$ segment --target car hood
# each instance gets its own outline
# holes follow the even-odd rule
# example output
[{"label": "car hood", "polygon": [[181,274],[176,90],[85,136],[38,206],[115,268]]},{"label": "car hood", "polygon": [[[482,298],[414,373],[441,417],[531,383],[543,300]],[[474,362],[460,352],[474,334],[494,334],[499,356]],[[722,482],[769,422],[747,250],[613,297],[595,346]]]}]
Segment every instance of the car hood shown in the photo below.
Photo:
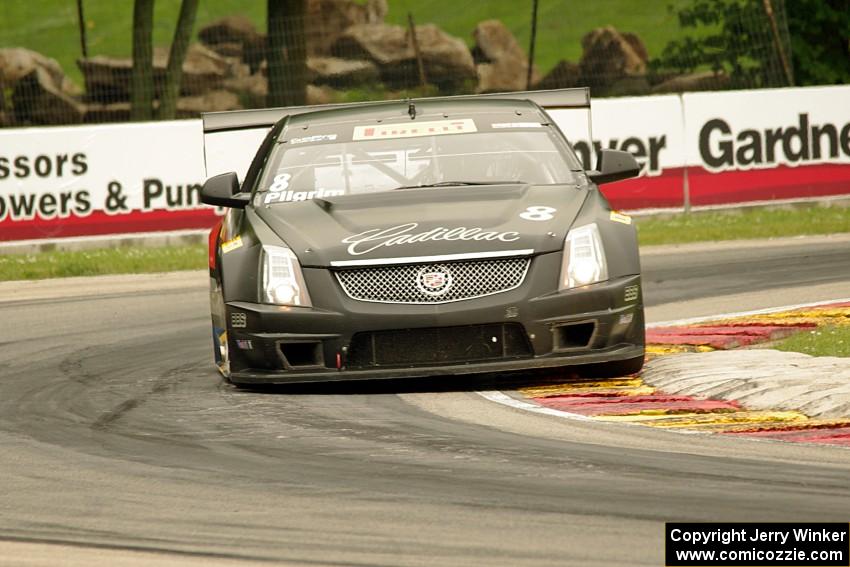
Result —
[{"label": "car hood", "polygon": [[561,250],[567,232],[575,219],[587,195],[587,190],[573,185],[501,185],[411,189],[360,195],[343,196],[257,207],[256,213],[296,254],[304,267],[321,267],[347,265],[392,259],[460,254],[489,253],[523,250],[536,254]]}]

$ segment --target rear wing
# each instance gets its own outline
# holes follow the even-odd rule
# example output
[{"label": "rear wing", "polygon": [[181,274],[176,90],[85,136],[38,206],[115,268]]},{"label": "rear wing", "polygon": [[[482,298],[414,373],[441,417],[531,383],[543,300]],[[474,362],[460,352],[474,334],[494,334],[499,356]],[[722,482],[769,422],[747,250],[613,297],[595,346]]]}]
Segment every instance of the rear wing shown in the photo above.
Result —
[{"label": "rear wing", "polygon": [[[245,129],[269,128],[285,117],[321,110],[362,107],[390,102],[407,102],[407,100],[396,100],[392,101],[378,101],[299,106],[265,109],[245,110],[202,113],[204,134]],[[530,91],[437,97],[425,99],[409,99],[413,102],[421,100],[450,102],[460,100],[486,98],[524,100],[529,100],[548,110],[590,108],[590,96],[588,87],[577,88]]]},{"label": "rear wing", "polygon": [[419,100],[454,102],[459,100],[489,98],[494,99],[531,101],[546,110],[586,109],[588,117],[588,130],[590,130],[590,93],[588,87],[577,88],[451,96],[389,101],[377,101],[318,105],[203,113],[204,153],[207,176],[236,171],[242,179],[263,139],[270,128],[284,117],[322,110],[363,107],[391,102],[415,102]]}]

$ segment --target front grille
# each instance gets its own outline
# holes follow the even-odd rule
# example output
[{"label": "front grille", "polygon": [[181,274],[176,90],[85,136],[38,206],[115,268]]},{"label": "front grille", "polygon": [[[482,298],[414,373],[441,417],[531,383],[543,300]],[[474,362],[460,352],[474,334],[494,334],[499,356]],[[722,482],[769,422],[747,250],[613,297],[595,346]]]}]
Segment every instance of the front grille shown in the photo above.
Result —
[{"label": "front grille", "polygon": [[511,290],[520,286],[525,278],[530,262],[529,257],[514,257],[510,258],[433,263],[425,263],[355,268],[336,271],[336,276],[343,290],[350,298],[362,301],[385,303],[431,304],[451,302],[481,297]]},{"label": "front grille", "polygon": [[383,366],[409,366],[475,362],[504,359],[531,357],[533,352],[522,325],[517,323],[395,330],[356,333],[352,338],[345,366],[353,369]]}]

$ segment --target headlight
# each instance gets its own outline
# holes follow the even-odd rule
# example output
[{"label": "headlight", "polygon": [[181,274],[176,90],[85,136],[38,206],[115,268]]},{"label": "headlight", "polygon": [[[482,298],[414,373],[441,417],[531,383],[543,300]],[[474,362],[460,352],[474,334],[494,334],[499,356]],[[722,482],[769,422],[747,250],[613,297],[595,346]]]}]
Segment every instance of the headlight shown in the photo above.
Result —
[{"label": "headlight", "polygon": [[263,246],[261,257],[261,263],[260,294],[262,302],[271,304],[295,306],[311,306],[310,300],[299,264],[296,256],[289,248],[276,246]]},{"label": "headlight", "polygon": [[574,229],[570,230],[565,240],[564,252],[559,289],[568,289],[608,280],[607,267],[604,250],[598,227],[594,222]]}]

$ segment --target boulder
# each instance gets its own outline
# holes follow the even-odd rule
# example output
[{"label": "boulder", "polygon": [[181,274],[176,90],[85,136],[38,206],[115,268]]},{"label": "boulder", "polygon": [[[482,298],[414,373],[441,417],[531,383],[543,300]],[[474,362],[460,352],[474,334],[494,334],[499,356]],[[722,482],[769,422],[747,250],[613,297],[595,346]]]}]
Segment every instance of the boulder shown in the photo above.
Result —
[{"label": "boulder", "polygon": [[237,14],[226,16],[216,20],[199,29],[198,36],[201,42],[208,45],[231,44],[238,44],[242,45],[250,40],[255,39],[260,35],[252,21],[243,15]]},{"label": "boulder", "polygon": [[382,24],[388,11],[387,0],[326,0],[307,0],[306,36],[308,55],[329,55],[333,45],[342,33],[351,26],[365,24]]},{"label": "boulder", "polygon": [[667,80],[659,84],[652,88],[652,92],[657,94],[715,90],[721,90],[729,88],[730,81],[729,76],[722,72],[716,73],[712,71],[704,71],[676,77]]},{"label": "boulder", "polygon": [[225,80],[222,85],[223,89],[233,93],[237,96],[241,105],[246,108],[260,108],[265,107],[265,103],[268,92],[268,80],[262,73],[256,73],[252,75],[230,78]]},{"label": "boulder", "polygon": [[[182,97],[178,99],[176,117],[181,118],[196,118],[200,113],[217,111],[238,110],[243,108],[239,98],[235,93],[219,90],[214,90],[198,96]],[[129,102],[120,102],[107,104],[91,103],[86,106],[84,122],[89,123],[102,123],[125,122],[130,121],[130,112],[131,106]],[[154,110],[158,106],[158,102],[154,102]]]},{"label": "boulder", "polygon": [[[527,88],[527,76],[528,62],[525,54],[516,39],[507,27],[500,20],[488,20],[478,24],[473,33],[475,45],[472,51],[473,57],[477,64],[476,70],[478,78],[477,92],[500,92],[522,90]],[[537,70],[533,68],[532,77],[532,83],[540,79]]]},{"label": "boulder", "polygon": [[132,60],[124,58],[115,58],[97,55],[93,57],[78,60],[77,64],[83,75],[86,93],[86,99],[90,102],[96,102],[104,104],[129,100],[129,88],[132,65]]},{"label": "boulder", "polygon": [[644,63],[648,63],[649,59],[648,52],[643,42],[638,35],[632,32],[622,32],[622,36],[629,44],[633,50]]},{"label": "boulder", "polygon": [[223,90],[210,91],[198,96],[182,97],[177,100],[177,118],[191,118],[198,117],[200,113],[207,112],[238,110],[243,108],[236,94]]},{"label": "boulder", "polygon": [[[225,78],[235,72],[236,65],[210,49],[200,44],[196,43],[189,46],[182,68],[183,74],[181,85],[181,94],[187,96],[196,96],[211,90],[218,89]],[[154,63],[158,83],[164,81],[164,74],[168,59],[168,52],[164,50],[155,50]]]},{"label": "boulder", "polygon": [[[516,59],[505,59],[494,63],[481,63],[476,66],[478,81],[476,92],[482,93],[503,92],[526,90],[527,84],[527,63]],[[539,78],[533,72],[532,81]]]},{"label": "boulder", "polygon": [[[87,100],[104,104],[128,101],[130,95],[129,90],[132,71],[132,60],[128,58],[114,58],[102,56],[97,56],[77,61],[84,77]],[[233,65],[212,50],[200,44],[192,44],[187,51],[186,57],[183,63],[183,75],[181,83],[181,94],[185,96],[196,96],[209,90],[219,88],[226,77],[233,72]],[[153,58],[155,90],[157,97],[162,90],[168,58],[168,50],[163,48],[155,48]]]},{"label": "boulder", "polygon": [[642,43],[638,45],[639,40],[635,36],[630,40],[611,26],[592,30],[582,38],[583,53],[579,65],[584,83],[596,90],[598,94],[607,94],[610,87],[625,77],[644,76],[646,72],[646,52],[645,48],[641,50]]},{"label": "boulder", "polygon": [[307,85],[306,92],[306,105],[315,105],[330,104],[336,102],[338,98],[336,91],[326,86]]},{"label": "boulder", "polygon": [[63,78],[59,87],[62,92],[70,96],[78,99],[82,97],[84,93],[83,89],[66,76]]},{"label": "boulder", "polygon": [[349,60],[332,57],[313,56],[307,58],[307,70],[308,82],[317,85],[327,85],[337,88],[345,88],[355,86],[374,84],[380,80],[380,75],[376,65],[368,61]]},{"label": "boulder", "polygon": [[12,99],[16,122],[20,124],[35,124],[39,125],[56,124],[72,124],[81,123],[85,109],[83,105],[56,86],[54,79],[47,70],[38,66],[26,75],[18,79],[13,90]]},{"label": "boulder", "polygon": [[538,82],[535,84],[535,88],[540,90],[549,89],[572,88],[582,86],[582,82],[581,71],[579,65],[573,62],[565,60],[561,60]]},{"label": "boulder", "polygon": [[227,43],[207,44],[207,47],[219,55],[226,58],[232,58],[242,60],[244,56],[244,44],[235,42],[225,42]]},{"label": "boulder", "polygon": [[240,59],[250,66],[251,73],[256,73],[265,58],[266,44],[266,35],[258,31],[251,20],[241,15],[231,15],[217,20],[200,29],[198,36],[201,42],[221,56]]},{"label": "boulder", "polygon": [[[305,32],[308,55],[330,55],[331,47],[343,31],[354,25],[383,23],[388,10],[387,0],[307,0],[307,15],[305,19]],[[220,55],[240,59],[250,66],[251,73],[256,73],[261,67],[266,58],[267,36],[258,30],[251,20],[241,15],[231,15],[216,20],[201,28],[198,34],[200,41]]]},{"label": "boulder", "polygon": [[[420,85],[417,60],[406,28],[383,24],[363,24],[353,26],[346,30],[333,45],[332,52],[335,56],[352,59],[364,59],[377,64],[383,82],[394,88],[406,88]],[[475,82],[477,75],[472,56],[466,44],[458,38],[450,36],[432,24],[416,26],[416,34],[428,82],[445,91],[455,91],[467,82]]]},{"label": "boulder", "polygon": [[41,68],[47,71],[55,85],[60,87],[65,79],[64,73],[58,62],[39,53],[25,48],[2,48],[0,52],[0,81],[9,87],[13,87],[17,82],[37,68]]},{"label": "boulder", "polygon": [[129,102],[121,102],[117,103],[104,104],[96,103],[87,103],[83,121],[90,124],[99,123],[118,123],[130,121],[130,112],[131,106]]},{"label": "boulder", "polygon": [[472,33],[476,44],[471,53],[477,63],[490,63],[508,59],[526,60],[527,57],[514,36],[502,22],[494,19],[480,22]]},{"label": "boulder", "polygon": [[626,76],[612,82],[603,89],[598,89],[597,94],[604,94],[604,96],[641,96],[651,94],[651,86],[646,76]]}]

